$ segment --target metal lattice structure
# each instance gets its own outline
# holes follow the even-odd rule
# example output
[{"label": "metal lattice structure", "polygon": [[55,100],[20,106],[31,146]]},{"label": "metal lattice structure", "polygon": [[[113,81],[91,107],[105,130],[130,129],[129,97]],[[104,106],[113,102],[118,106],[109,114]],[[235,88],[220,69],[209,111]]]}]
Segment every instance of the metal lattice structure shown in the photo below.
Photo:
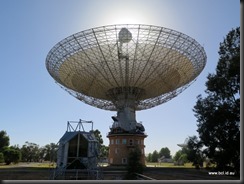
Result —
[{"label": "metal lattice structure", "polygon": [[[51,174],[51,179],[93,179],[101,179],[102,175],[101,170],[98,163],[99,151],[99,144],[97,139],[93,132],[93,121],[85,121],[80,119],[79,121],[67,121],[67,130],[61,138],[58,143],[57,158],[57,167],[53,171],[52,176]],[[88,123],[92,125],[90,131],[85,131],[85,130],[83,125]]]},{"label": "metal lattice structure", "polygon": [[202,46],[192,38],[182,33],[167,28],[149,25],[127,25],[113,25],[94,28],[79,32],[64,39],[55,45],[48,54],[46,60],[46,67],[51,76],[67,91],[76,98],[88,104],[102,109],[111,110],[117,110],[126,106],[132,107],[135,110],[141,110],[150,108],[166,102],[176,96],[184,90],[191,84],[204,68],[206,63],[206,55]]}]

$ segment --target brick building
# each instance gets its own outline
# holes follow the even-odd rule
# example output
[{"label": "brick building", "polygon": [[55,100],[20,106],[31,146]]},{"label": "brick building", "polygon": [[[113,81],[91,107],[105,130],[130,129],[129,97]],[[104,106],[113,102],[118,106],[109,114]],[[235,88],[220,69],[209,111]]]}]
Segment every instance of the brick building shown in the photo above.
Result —
[{"label": "brick building", "polygon": [[109,165],[127,165],[128,161],[128,157],[130,152],[131,151],[137,147],[141,152],[141,162],[144,166],[145,164],[145,154],[144,150],[145,146],[144,144],[144,140],[147,136],[144,132],[144,128],[142,124],[138,123],[137,122],[137,127],[135,131],[134,132],[130,132],[126,131],[119,127],[115,125],[114,125],[109,129],[112,130],[108,133],[107,137],[109,138],[109,156],[108,161]]}]

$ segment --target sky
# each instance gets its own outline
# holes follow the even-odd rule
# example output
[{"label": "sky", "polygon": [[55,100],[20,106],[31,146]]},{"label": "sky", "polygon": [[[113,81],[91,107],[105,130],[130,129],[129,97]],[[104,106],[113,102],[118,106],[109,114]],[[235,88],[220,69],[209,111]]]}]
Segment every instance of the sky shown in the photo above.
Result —
[{"label": "sky", "polygon": [[[46,70],[45,62],[48,52],[56,43],[73,34],[84,30],[105,25],[120,24],[146,24],[165,27],[184,33],[193,38],[204,47],[207,57],[206,66],[195,82],[178,96],[165,103],[150,109],[136,112],[136,120],[142,122],[148,136],[145,140],[145,154],[151,153],[155,150],[159,151],[164,147],[169,147],[172,156],[181,148],[176,144],[183,143],[188,136],[197,135],[197,120],[192,109],[196,103],[198,94],[204,95],[205,85],[208,73],[214,73],[217,65],[219,45],[230,30],[240,26],[240,0],[234,0],[40,0],[0,0],[0,20],[1,24],[0,35],[0,61],[1,65],[0,80],[1,87],[0,94],[0,131],[4,130],[10,138],[10,145],[17,145],[22,146],[27,141],[43,146],[50,143],[57,143],[67,129],[67,121],[77,121],[81,119],[87,121],[93,121],[93,128],[100,130],[105,145],[110,144],[106,136],[112,123],[111,116],[116,115],[116,111],[107,111],[90,106],[78,100],[59,87]],[[88,123],[85,128],[88,132],[92,128]]]}]

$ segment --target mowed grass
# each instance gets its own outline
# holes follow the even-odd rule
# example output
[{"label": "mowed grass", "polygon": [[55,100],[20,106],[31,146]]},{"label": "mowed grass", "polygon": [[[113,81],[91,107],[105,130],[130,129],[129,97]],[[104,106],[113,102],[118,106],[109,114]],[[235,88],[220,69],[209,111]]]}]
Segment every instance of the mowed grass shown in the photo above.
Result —
[{"label": "mowed grass", "polygon": [[[32,168],[39,168],[48,169],[54,168],[56,167],[56,163],[47,162],[37,163],[39,162],[24,163],[26,162],[21,162],[17,164],[4,165],[6,164],[0,163],[0,169],[9,168],[21,167]],[[182,166],[174,165],[174,163],[165,163],[167,162],[162,163],[146,162],[146,167],[158,167],[175,168],[194,168],[196,167],[191,164],[193,163],[186,163]],[[105,167],[108,165],[105,163],[100,163],[99,165],[103,167]],[[205,162],[204,164],[204,168],[206,166]]]},{"label": "mowed grass", "polygon": [[36,162],[32,162],[28,163],[24,162],[19,162],[21,163],[15,163],[17,164],[12,163],[9,165],[3,164],[5,163],[0,163],[0,169],[13,168],[17,168],[21,167],[24,168],[22,167],[29,168],[44,168],[42,169],[55,168],[56,166],[56,164],[55,163],[47,162],[41,162],[43,163]]},{"label": "mowed grass", "polygon": [[[16,164],[4,165],[5,164],[0,165],[0,169],[3,168],[17,167],[21,167],[38,168],[55,168],[57,164],[53,163],[43,162],[45,163],[20,163]],[[196,168],[191,164],[193,163],[186,163],[182,166],[174,165],[174,163],[159,163],[147,162],[146,165],[148,167],[160,167],[177,168]],[[100,166],[105,167],[109,165],[104,163],[101,164],[100,162]]]},{"label": "mowed grass", "polygon": [[186,163],[182,166],[174,165],[174,163],[164,163],[166,162],[162,163],[158,163],[148,162],[146,164],[147,167],[161,167],[176,168],[196,168],[191,164],[193,163]]},{"label": "mowed grass", "polygon": [[30,167],[44,168],[55,168],[56,166],[56,164],[54,163],[36,163],[34,164]]}]

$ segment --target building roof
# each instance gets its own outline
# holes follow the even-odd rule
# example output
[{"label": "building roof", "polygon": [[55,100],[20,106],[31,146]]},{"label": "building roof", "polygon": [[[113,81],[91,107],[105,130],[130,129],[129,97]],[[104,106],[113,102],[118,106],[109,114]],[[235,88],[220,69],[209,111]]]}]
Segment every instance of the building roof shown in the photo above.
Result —
[{"label": "building roof", "polygon": [[77,131],[70,132],[66,131],[64,135],[63,135],[59,141],[59,143],[63,143],[64,144],[69,141],[74,137],[79,134],[81,134],[88,142],[92,142],[93,141],[98,142],[94,134],[89,132]]}]

